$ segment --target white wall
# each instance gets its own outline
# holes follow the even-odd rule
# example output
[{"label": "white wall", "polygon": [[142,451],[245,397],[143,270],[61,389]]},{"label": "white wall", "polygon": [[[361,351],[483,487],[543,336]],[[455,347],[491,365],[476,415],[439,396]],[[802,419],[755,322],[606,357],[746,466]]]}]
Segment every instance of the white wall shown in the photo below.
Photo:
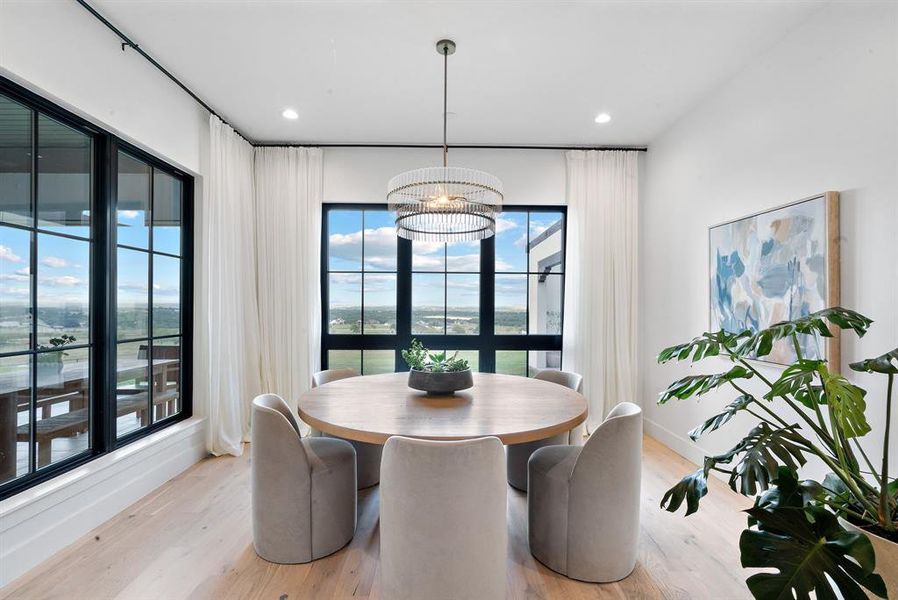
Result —
[{"label": "white wall", "polygon": [[[402,171],[442,164],[442,149],[346,148],[326,148],[324,152],[324,201],[332,202],[384,203],[388,181]],[[449,149],[449,164],[486,171],[500,178],[504,186],[506,204],[565,204],[565,164],[563,151],[540,150]]]},{"label": "white wall", "polygon": [[[3,0],[0,4],[0,73],[159,157],[197,176],[195,195],[197,212],[201,209],[203,193],[202,174],[208,171],[208,113],[147,61],[131,50],[121,51],[118,38],[77,3],[70,0],[27,1]],[[80,468],[0,502],[0,586],[23,573],[180,472],[204,457],[205,399],[194,396],[194,418],[104,456]]]},{"label": "white wall", "polygon": [[[653,359],[662,347],[682,342],[708,329],[708,226],[828,190],[841,191],[842,304],[866,314],[876,321],[870,333],[859,342],[847,334],[843,352],[844,364],[898,347],[898,88],[898,4],[861,2],[830,4],[764,54],[649,145],[641,214],[641,335],[642,391],[648,431],[694,460],[700,454],[685,434],[735,396],[731,394],[708,395],[699,404],[692,400],[656,406],[656,394],[670,382],[689,372],[688,366],[658,366]],[[884,385],[881,379],[849,376],[867,388],[873,432],[865,439],[871,456],[881,456]],[[752,420],[740,419],[699,442],[708,451],[727,450]],[[713,359],[692,372],[721,370],[726,364]],[[898,460],[898,444],[893,444],[892,460]]]},{"label": "white wall", "polygon": [[171,81],[132,49],[121,50],[119,38],[73,0],[46,0],[42,1],[4,0],[0,4],[0,73],[22,84],[145,149],[193,173],[200,173],[202,145],[207,127],[208,113]]}]

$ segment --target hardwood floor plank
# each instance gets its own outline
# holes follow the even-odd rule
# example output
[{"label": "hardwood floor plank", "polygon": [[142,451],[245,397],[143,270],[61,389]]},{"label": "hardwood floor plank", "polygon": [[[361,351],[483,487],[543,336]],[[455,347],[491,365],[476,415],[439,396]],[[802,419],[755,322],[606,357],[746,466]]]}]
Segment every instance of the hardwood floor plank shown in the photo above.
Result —
[{"label": "hardwood floor plank", "polygon": [[[364,490],[359,493],[358,526],[354,540],[338,553],[306,565],[275,565],[259,559],[252,548],[249,451],[241,457],[209,458],[191,468],[0,591],[0,600],[219,600],[380,599],[379,569],[379,487]],[[700,512],[687,518],[660,510],[660,497],[693,465],[652,438],[645,437],[639,563],[631,576],[619,582],[598,585],[570,580],[542,566],[528,550],[526,495],[509,487],[508,504],[509,543],[508,566],[508,598],[513,600],[698,599],[740,599],[749,597],[743,581],[747,575],[739,565],[738,539],[746,519],[740,511],[752,504],[731,491],[721,481],[713,480]]]}]

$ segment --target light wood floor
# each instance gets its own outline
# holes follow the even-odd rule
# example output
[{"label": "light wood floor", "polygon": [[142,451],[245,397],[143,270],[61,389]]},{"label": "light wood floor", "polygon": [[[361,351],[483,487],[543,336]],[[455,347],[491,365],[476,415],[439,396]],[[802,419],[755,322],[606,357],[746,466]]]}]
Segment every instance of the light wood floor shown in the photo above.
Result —
[{"label": "light wood floor", "polygon": [[[204,460],[0,591],[0,599],[128,600],[227,599],[286,600],[344,598],[380,598],[378,576],[378,487],[360,493],[358,528],[351,545],[331,556],[306,565],[274,565],[257,558],[251,546],[249,452],[240,458],[222,457]],[[738,536],[746,520],[740,510],[751,504],[715,479],[699,513],[686,518],[664,512],[657,506],[664,491],[694,466],[648,436],[644,447],[643,498],[639,564],[632,575],[621,582],[600,585],[571,581],[541,566],[528,552],[526,530],[526,496],[509,488],[509,550],[508,563],[509,599],[657,598],[748,598],[738,556]]]}]

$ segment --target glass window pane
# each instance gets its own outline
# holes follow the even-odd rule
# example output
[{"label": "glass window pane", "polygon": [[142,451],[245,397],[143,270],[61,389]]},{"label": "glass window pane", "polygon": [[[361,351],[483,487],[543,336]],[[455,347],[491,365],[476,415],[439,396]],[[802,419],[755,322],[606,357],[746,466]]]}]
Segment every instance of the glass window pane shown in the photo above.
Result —
[{"label": "glass window pane", "polygon": [[388,211],[382,210],[375,211],[365,210],[364,215],[364,269],[372,271],[395,271],[397,267],[397,237],[393,217]]},{"label": "glass window pane", "polygon": [[329,270],[337,270],[360,271],[362,267],[362,245],[363,211],[343,210],[334,210],[328,212],[328,260]]},{"label": "glass window pane", "polygon": [[446,293],[447,303],[446,326],[448,334],[457,334],[476,335],[480,332],[479,318],[480,276],[475,274],[447,274],[446,279],[447,288]]},{"label": "glass window pane", "polygon": [[328,317],[329,323],[328,332],[334,334],[361,334],[361,308],[362,286],[362,275],[351,273],[331,273],[329,277],[329,298]]},{"label": "glass window pane", "polygon": [[534,334],[550,334],[561,335],[562,294],[563,279],[561,275],[530,275],[529,298],[529,333]]},{"label": "glass window pane", "polygon": [[150,196],[150,186],[151,168],[148,164],[120,151],[118,157],[117,200],[116,218],[117,222],[117,243],[142,248],[149,248]]},{"label": "glass window pane", "polygon": [[561,352],[557,351],[530,351],[529,356],[529,363],[531,376],[537,372],[544,369],[561,369]]},{"label": "glass window pane", "polygon": [[0,226],[0,352],[8,352],[26,350],[31,347],[31,276],[30,271],[31,241],[31,233],[17,228]]},{"label": "glass window pane", "polygon": [[445,271],[445,248],[446,244],[441,242],[432,242],[412,241],[412,267],[413,271],[441,272]]},{"label": "glass window pane", "polygon": [[152,398],[154,409],[154,422],[176,414],[181,411],[181,354],[180,349],[181,341],[179,337],[153,340],[152,345],[152,357],[153,389]]},{"label": "glass window pane", "polygon": [[38,226],[45,229],[89,238],[90,232],[92,142],[90,137],[43,115],[38,116],[38,177],[37,196]]},{"label": "glass window pane", "polygon": [[117,374],[116,397],[117,412],[116,421],[117,436],[121,436],[149,425],[149,386],[148,382],[149,366],[149,345],[147,341],[122,343],[117,345],[116,368]]},{"label": "glass window pane", "polygon": [[61,336],[72,336],[76,344],[85,344],[90,341],[89,328],[90,294],[90,242],[46,234],[38,234],[37,294],[37,342],[39,346],[45,346]]},{"label": "glass window pane", "polygon": [[363,375],[369,375],[395,372],[395,352],[392,350],[363,350]]},{"label": "glass window pane", "polygon": [[532,273],[559,273],[563,271],[563,214],[554,212],[544,213],[531,212],[530,218],[529,263],[528,269]]},{"label": "glass window pane", "polygon": [[463,242],[456,242],[447,244],[447,252],[446,263],[447,271],[454,272],[463,272],[476,273],[480,272],[480,253],[481,241],[465,241]]},{"label": "glass window pane", "polygon": [[28,473],[29,469],[30,427],[31,369],[31,355],[0,358],[0,484]]},{"label": "glass window pane", "polygon": [[527,212],[505,212],[499,214],[496,225],[495,246],[495,271],[500,272],[525,272],[527,268]]},{"label": "glass window pane", "polygon": [[149,254],[140,251],[118,248],[117,255],[117,271],[118,275],[117,290],[117,334],[119,339],[131,339],[148,337],[149,285]]},{"label": "glass window pane", "polygon": [[528,376],[527,351],[496,351],[496,373],[521,376]]},{"label": "glass window pane", "polygon": [[182,184],[180,180],[156,169],[154,174],[152,218],[153,228],[153,250],[177,255],[181,255],[181,218]]},{"label": "glass window pane", "polygon": [[527,333],[527,275],[497,275],[495,279],[495,333],[519,335]]},{"label": "glass window pane", "polygon": [[[85,348],[40,353],[36,354],[36,445],[37,467],[40,468],[80,453],[90,448],[88,431],[90,388],[90,350]],[[52,346],[60,347],[66,344],[60,343]]]},{"label": "glass window pane", "polygon": [[445,330],[445,315],[444,274],[423,274],[415,273],[412,277],[412,334],[443,334]]},{"label": "glass window pane", "polygon": [[31,187],[32,149],[32,111],[0,94],[0,221],[32,226]]},{"label": "glass window pane", "polygon": [[328,369],[347,368],[352,368],[361,373],[361,350],[328,350]]},{"label": "glass window pane", "polygon": [[160,255],[153,255],[153,333],[155,337],[180,333],[180,279],[181,259]]},{"label": "glass window pane", "polygon": [[367,273],[363,274],[364,282],[364,334],[396,334],[396,320],[397,278],[396,274]]}]

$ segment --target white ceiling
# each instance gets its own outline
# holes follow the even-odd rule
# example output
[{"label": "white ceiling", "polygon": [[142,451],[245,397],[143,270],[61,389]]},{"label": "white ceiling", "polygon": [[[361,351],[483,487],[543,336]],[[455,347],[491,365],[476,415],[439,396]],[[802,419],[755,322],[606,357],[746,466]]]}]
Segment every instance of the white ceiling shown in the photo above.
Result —
[{"label": "white ceiling", "polygon": [[[709,2],[397,2],[175,1],[95,0],[93,5],[247,136],[256,141],[355,143],[439,143],[442,135],[442,60],[433,47],[437,39],[450,36],[459,46],[449,63],[449,144],[639,145],[648,143],[698,101],[810,15],[821,4],[801,1]],[[286,106],[297,108],[300,119],[288,122],[279,114]],[[613,122],[601,126],[594,123],[596,113],[610,112]]]}]

